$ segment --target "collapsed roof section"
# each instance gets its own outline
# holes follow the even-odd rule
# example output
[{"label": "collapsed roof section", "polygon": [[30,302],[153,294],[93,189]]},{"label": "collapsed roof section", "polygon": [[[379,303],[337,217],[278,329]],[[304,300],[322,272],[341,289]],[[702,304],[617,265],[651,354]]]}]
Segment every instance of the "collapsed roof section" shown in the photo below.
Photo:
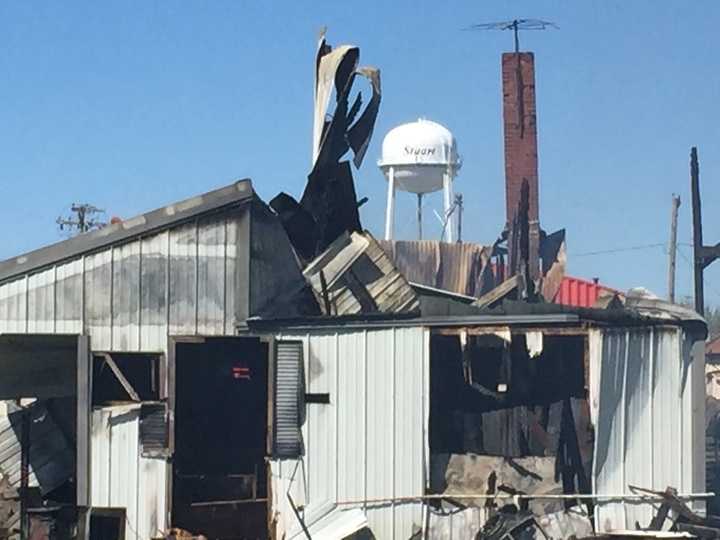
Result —
[{"label": "collapsed roof section", "polygon": [[[358,66],[359,50],[356,46],[343,45],[333,50],[326,41],[323,31],[318,44],[315,77],[315,98],[312,169],[299,203],[290,195],[281,193],[270,202],[271,207],[277,212],[298,255],[306,264],[320,254],[344,232],[361,232],[357,198],[349,161],[341,159],[351,150],[354,156],[353,162],[356,168],[360,167],[371,138],[381,99],[380,74],[377,68]],[[370,83],[373,95],[361,114],[362,94],[358,93],[350,106],[351,93],[357,76],[366,78]],[[328,121],[328,107],[334,88],[336,99],[335,110]]]}]

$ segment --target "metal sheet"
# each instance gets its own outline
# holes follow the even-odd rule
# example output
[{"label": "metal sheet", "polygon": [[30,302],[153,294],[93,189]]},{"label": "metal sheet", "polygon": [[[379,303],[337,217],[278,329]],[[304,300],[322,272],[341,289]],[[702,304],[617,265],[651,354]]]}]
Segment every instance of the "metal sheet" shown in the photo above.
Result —
[{"label": "metal sheet", "polygon": [[[43,405],[34,405],[27,411],[31,416],[29,464],[29,487],[39,487],[43,495],[59,487],[73,476],[74,468],[74,459],[73,450],[68,444],[65,437]],[[0,473],[8,478],[11,485],[16,489],[20,487],[21,463],[21,420],[23,412],[19,411],[0,418]]]},{"label": "metal sheet", "polygon": [[140,253],[141,241],[134,241],[117,247],[112,250],[112,342],[111,349],[116,350],[139,350],[140,297],[139,291],[141,258]]},{"label": "metal sheet", "polygon": [[55,331],[54,322],[55,299],[54,280],[54,268],[52,268],[29,276],[28,283],[28,332],[39,333],[51,333]]},{"label": "metal sheet", "polygon": [[618,292],[613,289],[602,285],[596,282],[568,276],[565,276],[560,283],[560,287],[553,301],[554,303],[576,307],[592,307],[601,295],[611,295]]},{"label": "metal sheet", "polygon": [[[618,495],[630,493],[629,484],[661,491],[671,485],[682,494],[704,492],[703,464],[704,438],[701,424],[692,419],[692,414],[701,412],[704,395],[704,378],[701,367],[702,355],[691,355],[691,344],[696,341],[676,326],[645,328],[620,328],[603,331],[593,330],[590,337],[591,403],[596,432],[594,474],[594,490],[597,495]],[[634,528],[636,521],[645,527],[655,513],[652,505],[629,502],[600,502],[596,508],[596,524],[600,531]]]},{"label": "metal sheet", "polygon": [[306,454],[297,469],[294,461],[274,461],[272,465],[274,518],[278,521],[278,536],[293,526],[295,519],[284,495],[290,490],[296,503],[305,504],[307,511],[318,506],[341,501],[358,502],[355,507],[364,509],[375,538],[405,539],[422,526],[421,504],[410,502],[363,502],[371,499],[418,496],[424,494],[426,474],[426,444],[428,369],[427,331],[421,327],[366,330],[318,331],[311,333],[279,336],[283,339],[300,339],[305,345],[307,392],[330,393],[330,404],[307,404],[307,420],[303,429]]},{"label": "metal sheet", "polygon": [[159,234],[142,239],[140,273],[140,320],[141,324],[140,347],[142,351],[157,351],[164,350],[166,346],[168,330],[168,319],[167,314],[169,281],[168,276],[169,231],[165,231]]},{"label": "metal sheet", "polygon": [[198,228],[197,305],[197,333],[203,335],[222,335],[224,331],[226,274],[225,276],[226,251],[227,241],[226,243],[225,221],[212,220],[201,222]]},{"label": "metal sheet", "polygon": [[27,287],[28,279],[24,277],[0,286],[0,332],[17,333],[27,331]]},{"label": "metal sheet", "polygon": [[129,405],[100,409],[93,412],[91,451],[91,505],[102,507],[121,507],[126,509],[126,540],[155,537],[161,531],[166,529],[165,516],[166,485],[167,463],[162,459],[146,458],[141,456],[139,440],[139,405]]},{"label": "metal sheet", "polygon": [[491,288],[493,283],[483,284],[483,273],[490,259],[491,248],[473,243],[447,243],[427,240],[423,241],[394,241],[380,240],[379,244],[406,278],[410,281],[436,288],[474,297],[478,297]]},{"label": "metal sheet", "polygon": [[112,295],[112,248],[98,253],[86,256],[84,262],[84,329],[91,336],[93,350],[109,350],[112,345],[111,325],[112,321],[111,301]]},{"label": "metal sheet", "polygon": [[55,332],[62,333],[78,334],[82,333],[83,288],[82,287],[83,273],[82,258],[57,266],[56,273],[56,289],[55,294],[56,308],[55,317]]}]

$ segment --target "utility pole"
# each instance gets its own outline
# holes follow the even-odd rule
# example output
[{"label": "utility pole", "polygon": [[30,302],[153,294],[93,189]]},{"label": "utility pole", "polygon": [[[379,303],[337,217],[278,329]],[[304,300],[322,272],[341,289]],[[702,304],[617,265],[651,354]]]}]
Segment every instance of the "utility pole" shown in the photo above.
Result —
[{"label": "utility pole", "polygon": [[679,196],[672,194],[671,217],[671,224],[669,244],[668,277],[668,299],[671,303],[675,303],[675,282],[676,264],[677,242],[677,228],[678,210],[681,203]]},{"label": "utility pole", "polygon": [[701,202],[699,182],[699,166],[696,146],[692,147],[690,163],[693,224],[694,272],[695,309],[700,315],[704,315],[704,283],[703,279],[704,269],[717,259],[720,255],[720,243],[713,246],[707,246],[703,245],[702,226]]},{"label": "utility pole", "polygon": [[76,217],[67,217],[69,218],[58,217],[56,222],[59,227],[60,231],[70,230],[70,232],[77,231],[78,235],[94,229],[102,228],[106,223],[98,219],[91,217],[99,214],[103,214],[105,211],[87,203],[73,203],[70,209],[71,213],[74,213]]}]

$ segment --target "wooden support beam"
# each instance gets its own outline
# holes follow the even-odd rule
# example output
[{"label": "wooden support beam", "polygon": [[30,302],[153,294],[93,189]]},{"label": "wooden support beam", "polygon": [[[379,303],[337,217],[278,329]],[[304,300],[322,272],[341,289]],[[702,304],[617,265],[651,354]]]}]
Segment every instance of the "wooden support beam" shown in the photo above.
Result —
[{"label": "wooden support beam", "polygon": [[140,397],[114,361],[109,353],[100,353],[104,360],[130,397],[133,401],[137,402],[141,401]]},{"label": "wooden support beam", "polygon": [[520,276],[516,274],[509,278],[499,285],[494,288],[474,302],[472,305],[480,308],[489,306],[501,300],[515,290],[518,286],[520,282]]}]

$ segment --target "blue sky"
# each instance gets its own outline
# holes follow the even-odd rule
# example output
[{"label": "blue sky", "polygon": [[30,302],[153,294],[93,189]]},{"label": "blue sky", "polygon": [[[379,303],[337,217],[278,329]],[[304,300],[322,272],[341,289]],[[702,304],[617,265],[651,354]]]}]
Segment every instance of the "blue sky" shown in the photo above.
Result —
[{"label": "blue sky", "polygon": [[[378,235],[382,232],[386,185],[376,166],[382,136],[393,126],[423,116],[447,125],[455,134],[465,163],[455,186],[465,199],[464,238],[473,241],[492,243],[504,223],[504,187],[499,56],[513,44],[509,33],[460,31],[469,24],[531,16],[555,21],[561,29],[521,35],[521,46],[536,53],[540,167],[541,221],[545,229],[568,228],[569,272],[623,289],[642,285],[664,295],[666,288],[666,255],[662,246],[595,255],[589,253],[667,242],[671,193],[680,193],[678,295],[691,294],[692,282],[688,259],[691,255],[688,155],[692,144],[700,148],[706,243],[720,241],[720,157],[720,75],[716,54],[719,1],[671,2],[647,1],[383,2],[14,2],[0,2],[0,127],[0,226],[4,232],[0,258],[6,258],[61,239],[53,221],[74,201],[88,201],[124,218],[249,176],[266,201],[282,189],[299,196],[309,168],[312,102],[312,64],[318,29],[326,24],[331,44],[352,43],[361,46],[361,63],[378,66],[382,71],[383,99],[375,136],[362,169],[355,173],[359,195],[371,198],[362,211],[363,225]],[[411,239],[414,198],[401,196],[397,234]],[[720,306],[720,262],[707,270],[707,302]],[[441,205],[439,196],[428,200],[428,214]]]}]

